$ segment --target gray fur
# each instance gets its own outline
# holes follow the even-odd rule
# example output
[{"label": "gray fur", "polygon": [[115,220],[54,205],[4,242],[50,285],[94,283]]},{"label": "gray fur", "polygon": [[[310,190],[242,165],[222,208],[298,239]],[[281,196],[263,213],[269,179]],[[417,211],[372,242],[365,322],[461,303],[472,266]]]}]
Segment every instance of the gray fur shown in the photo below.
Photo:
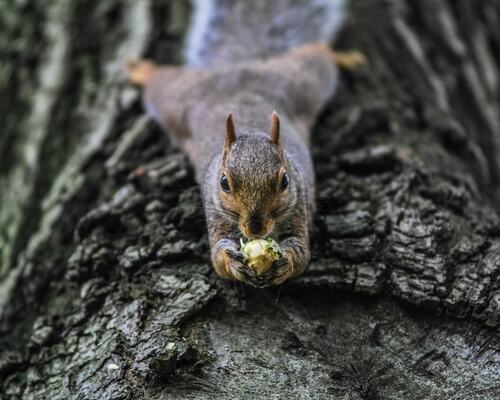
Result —
[{"label": "gray fur", "polygon": [[188,66],[210,68],[252,60],[267,58],[307,43],[320,41],[329,42],[342,23],[346,0],[193,0],[194,10],[191,27],[188,37],[185,55]]},{"label": "gray fur", "polygon": [[[202,187],[214,267],[218,274],[225,278],[245,281],[254,285],[278,284],[303,272],[310,258],[309,233],[314,207],[314,174],[308,145],[310,132],[317,116],[334,91],[337,79],[337,72],[331,51],[323,44],[305,45],[273,57],[242,63],[225,62],[224,56],[237,54],[237,49],[246,46],[237,35],[235,45],[230,47],[224,35],[221,47],[207,47],[215,52],[203,58],[207,66],[216,61],[221,67],[199,70],[184,68],[157,68],[146,84],[145,97],[147,108],[170,133],[189,156],[195,168],[196,176]],[[284,253],[283,257],[266,275],[259,277],[247,266],[243,264],[238,242],[243,232],[250,232],[252,215],[262,222],[262,235],[268,234],[278,241]],[[300,36],[300,31],[290,30],[294,34],[279,46],[275,42],[261,48],[267,57],[276,44],[281,52],[293,45],[295,39],[312,40],[325,34],[313,26]],[[223,153],[226,118],[231,111],[236,129],[236,139],[227,152]],[[280,117],[280,147],[271,142],[269,134],[272,110],[277,110]],[[278,172],[287,170],[290,182],[286,191],[278,191]],[[219,185],[222,173],[226,174],[234,187],[230,194],[224,193]],[[301,10],[317,16],[303,1],[282,0],[302,5]],[[206,24],[221,23],[219,14]],[[248,47],[248,55],[254,58],[253,47]],[[218,9],[220,13],[230,12],[231,6],[226,10]],[[247,3],[237,2],[244,9]],[[243,32],[250,27],[241,26]],[[276,14],[274,22],[280,19]]]}]

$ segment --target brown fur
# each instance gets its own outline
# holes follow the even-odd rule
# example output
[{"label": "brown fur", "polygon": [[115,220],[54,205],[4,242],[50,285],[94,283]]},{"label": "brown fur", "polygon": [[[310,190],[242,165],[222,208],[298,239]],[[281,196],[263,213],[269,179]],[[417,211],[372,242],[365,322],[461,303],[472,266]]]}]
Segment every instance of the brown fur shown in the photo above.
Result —
[{"label": "brown fur", "polygon": [[[333,93],[337,74],[335,64],[336,56],[327,45],[319,43],[302,46],[268,60],[228,66],[211,70],[194,70],[182,68],[158,67],[151,72],[148,66],[143,68],[149,75],[144,83],[146,107],[187,153],[195,167],[197,179],[202,186],[213,262],[216,272],[224,278],[240,280],[258,286],[280,283],[303,272],[310,258],[309,233],[314,205],[314,178],[311,159],[308,147],[310,131],[318,113]],[[279,242],[284,255],[267,274],[259,277],[244,263],[239,248],[239,239],[242,234],[248,237],[263,237],[269,235]],[[223,174],[227,177],[231,193],[221,190],[220,179]],[[289,176],[289,186],[284,190],[279,190],[284,173]],[[276,112],[270,117],[270,111],[279,110],[280,118]],[[138,75],[131,70],[131,79]]]}]

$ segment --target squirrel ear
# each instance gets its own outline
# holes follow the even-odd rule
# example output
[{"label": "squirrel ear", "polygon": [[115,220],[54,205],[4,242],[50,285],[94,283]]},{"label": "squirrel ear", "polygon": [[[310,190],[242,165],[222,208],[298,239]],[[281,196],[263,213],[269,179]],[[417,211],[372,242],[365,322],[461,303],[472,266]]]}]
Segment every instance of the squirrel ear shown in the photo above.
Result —
[{"label": "squirrel ear", "polygon": [[235,128],[234,123],[232,117],[232,113],[229,113],[226,120],[226,132],[224,148],[229,149],[231,145],[232,145],[236,138],[235,132]]},{"label": "squirrel ear", "polygon": [[270,138],[271,142],[277,145],[279,145],[280,141],[280,122],[278,114],[274,110],[271,117],[271,119]]}]

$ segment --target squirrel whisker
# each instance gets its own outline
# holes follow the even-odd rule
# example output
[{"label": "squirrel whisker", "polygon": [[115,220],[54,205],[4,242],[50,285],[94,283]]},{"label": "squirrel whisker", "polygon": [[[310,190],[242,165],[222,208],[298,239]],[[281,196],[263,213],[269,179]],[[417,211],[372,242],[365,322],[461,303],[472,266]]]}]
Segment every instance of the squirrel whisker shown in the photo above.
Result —
[{"label": "squirrel whisker", "polygon": [[296,206],[296,204],[294,203],[292,203],[275,211],[272,215],[274,219],[279,219],[292,213],[293,213]]},{"label": "squirrel whisker", "polygon": [[231,220],[235,222],[239,222],[239,214],[238,214],[233,211],[229,210],[226,208],[221,206],[221,207],[214,206],[210,207],[211,206],[205,206],[205,210],[208,211],[215,211],[227,217]]}]

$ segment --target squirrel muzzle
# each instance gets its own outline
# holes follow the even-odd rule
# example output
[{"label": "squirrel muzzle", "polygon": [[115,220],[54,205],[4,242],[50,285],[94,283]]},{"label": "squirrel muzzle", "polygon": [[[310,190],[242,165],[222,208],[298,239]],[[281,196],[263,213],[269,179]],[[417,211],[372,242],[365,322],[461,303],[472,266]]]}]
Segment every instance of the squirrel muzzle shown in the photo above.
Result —
[{"label": "squirrel muzzle", "polygon": [[250,239],[255,239],[264,238],[270,235],[272,231],[274,225],[273,221],[264,219],[262,216],[256,213],[251,213],[246,217],[242,217],[240,221],[239,227],[244,236]]}]

